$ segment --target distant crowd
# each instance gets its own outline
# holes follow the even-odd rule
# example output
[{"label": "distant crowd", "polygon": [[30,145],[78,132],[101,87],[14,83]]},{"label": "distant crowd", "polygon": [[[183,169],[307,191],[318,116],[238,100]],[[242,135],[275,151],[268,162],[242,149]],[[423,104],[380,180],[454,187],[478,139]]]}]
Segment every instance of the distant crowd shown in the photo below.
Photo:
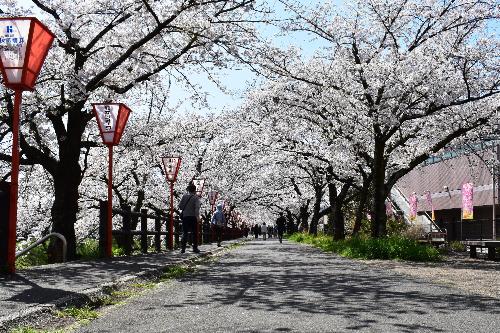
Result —
[{"label": "distant crowd", "polygon": [[258,239],[261,235],[264,241],[268,238],[278,238],[281,244],[286,224],[286,220],[281,212],[280,215],[277,219],[275,225],[266,225],[265,222],[261,224],[255,224],[248,230],[245,231],[245,236],[248,237],[248,231],[253,235],[255,239]]}]

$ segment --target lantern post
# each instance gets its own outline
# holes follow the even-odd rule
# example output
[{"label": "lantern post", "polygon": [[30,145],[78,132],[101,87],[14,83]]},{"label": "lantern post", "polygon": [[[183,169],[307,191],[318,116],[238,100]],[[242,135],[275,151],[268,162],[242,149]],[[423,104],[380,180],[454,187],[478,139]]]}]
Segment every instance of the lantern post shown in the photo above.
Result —
[{"label": "lantern post", "polygon": [[214,211],[216,200],[217,202],[218,192],[216,191],[209,191],[208,194],[209,202],[211,206],[211,212],[213,213]]},{"label": "lantern post", "polygon": [[[205,180],[204,178],[194,178],[192,181],[196,188],[196,195],[201,198],[202,197],[204,188]],[[202,243],[201,242],[200,223],[201,222],[197,222],[196,225],[196,234],[198,238],[198,244]]]},{"label": "lantern post", "polygon": [[107,213],[106,232],[105,251],[104,253],[105,257],[112,257],[112,194],[113,146],[118,145],[126,125],[131,111],[127,106],[121,103],[93,103],[93,111],[98,123],[100,133],[104,144],[108,146],[108,192]]},{"label": "lantern post", "polygon": [[174,184],[176,180],[180,166],[181,162],[181,157],[171,156],[163,156],[162,159],[163,169],[167,180],[170,184],[170,212],[169,229],[168,248],[173,251],[174,243],[173,244],[174,237],[174,223],[173,219],[174,209],[173,201],[174,193]]},{"label": "lantern post", "polygon": [[15,273],[15,255],[17,236],[16,232],[17,224],[18,181],[19,171],[19,127],[20,109],[23,91],[32,91],[46,57],[55,37],[53,33],[37,19],[33,17],[15,17],[13,18],[0,18],[0,68],[5,86],[14,90],[14,105],[12,117],[12,153],[11,180],[9,200],[9,214],[7,229],[7,241],[6,254],[0,258],[0,270],[10,273]]}]

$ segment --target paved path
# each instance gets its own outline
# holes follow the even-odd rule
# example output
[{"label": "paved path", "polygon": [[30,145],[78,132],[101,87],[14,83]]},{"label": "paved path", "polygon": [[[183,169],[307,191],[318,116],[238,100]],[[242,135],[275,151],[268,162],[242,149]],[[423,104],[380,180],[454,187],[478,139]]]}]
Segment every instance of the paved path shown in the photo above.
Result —
[{"label": "paved path", "polygon": [[80,332],[359,332],[500,332],[500,301],[489,298],[465,295],[457,290],[402,276],[392,272],[320,252],[310,247],[285,242],[281,244],[273,240],[251,242],[242,247],[233,250],[218,261],[192,274],[172,283],[162,284],[122,306],[111,309],[99,319],[80,329]]},{"label": "paved path", "polygon": [[[111,286],[143,276],[158,274],[166,266],[180,263],[198,256],[188,249],[185,254],[180,254],[177,250],[172,252],[112,258],[107,260],[83,261],[77,261],[64,264],[47,265],[25,270],[18,270],[15,275],[7,276],[0,276],[0,333],[17,322],[22,323],[31,321],[30,317],[36,318],[39,314],[52,308],[56,305],[85,302],[95,295],[99,295],[105,286]],[[218,250],[215,244],[199,246],[203,255]]]}]

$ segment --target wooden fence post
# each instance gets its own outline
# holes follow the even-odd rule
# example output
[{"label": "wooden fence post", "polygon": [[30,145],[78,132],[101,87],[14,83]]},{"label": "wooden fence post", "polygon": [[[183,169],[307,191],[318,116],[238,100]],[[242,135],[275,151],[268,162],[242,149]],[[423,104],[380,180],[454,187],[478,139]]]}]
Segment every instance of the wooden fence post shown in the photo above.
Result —
[{"label": "wooden fence post", "polygon": [[147,209],[141,209],[141,252],[144,253],[148,253],[148,249],[147,228],[147,219],[148,221],[147,214],[148,213]]},{"label": "wooden fence post", "polygon": [[155,250],[156,252],[160,252],[161,250],[161,241],[160,237],[161,227],[161,220],[159,216],[158,215],[155,219],[155,231],[156,233],[154,237],[155,237]]},{"label": "wooden fence post", "polygon": [[132,247],[133,237],[131,234],[131,205],[127,205],[122,208],[125,212],[123,218],[123,222],[122,229],[124,233],[124,240],[125,238],[124,246],[125,254],[129,256],[132,252]]},{"label": "wooden fence post", "polygon": [[112,236],[107,234],[107,201],[104,201],[100,200],[99,203],[99,256],[102,258],[106,258],[106,251],[107,237],[111,237]]}]

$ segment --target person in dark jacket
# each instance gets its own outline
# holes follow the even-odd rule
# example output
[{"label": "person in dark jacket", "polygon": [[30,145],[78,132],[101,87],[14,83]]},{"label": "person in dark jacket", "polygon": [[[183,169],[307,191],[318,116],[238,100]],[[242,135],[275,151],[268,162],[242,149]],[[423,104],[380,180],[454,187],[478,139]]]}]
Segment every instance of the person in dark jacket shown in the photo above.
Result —
[{"label": "person in dark jacket", "polygon": [[193,184],[190,184],[186,189],[187,193],[183,195],[180,202],[178,207],[182,212],[182,221],[183,233],[181,243],[181,253],[185,252],[188,235],[190,232],[192,236],[192,245],[194,253],[199,253],[198,244],[198,238],[196,234],[196,227],[200,220],[200,210],[201,202],[199,198],[195,193],[197,187]]},{"label": "person in dark jacket", "polygon": [[278,233],[278,238],[281,244],[282,242],[283,234],[285,229],[286,221],[286,220],[282,212],[280,212],[279,215],[281,215],[277,218],[276,222],[276,226]]},{"label": "person in dark jacket", "polygon": [[255,239],[259,239],[258,238],[260,227],[257,225],[259,224],[255,224],[253,227],[253,233],[255,237]]}]

